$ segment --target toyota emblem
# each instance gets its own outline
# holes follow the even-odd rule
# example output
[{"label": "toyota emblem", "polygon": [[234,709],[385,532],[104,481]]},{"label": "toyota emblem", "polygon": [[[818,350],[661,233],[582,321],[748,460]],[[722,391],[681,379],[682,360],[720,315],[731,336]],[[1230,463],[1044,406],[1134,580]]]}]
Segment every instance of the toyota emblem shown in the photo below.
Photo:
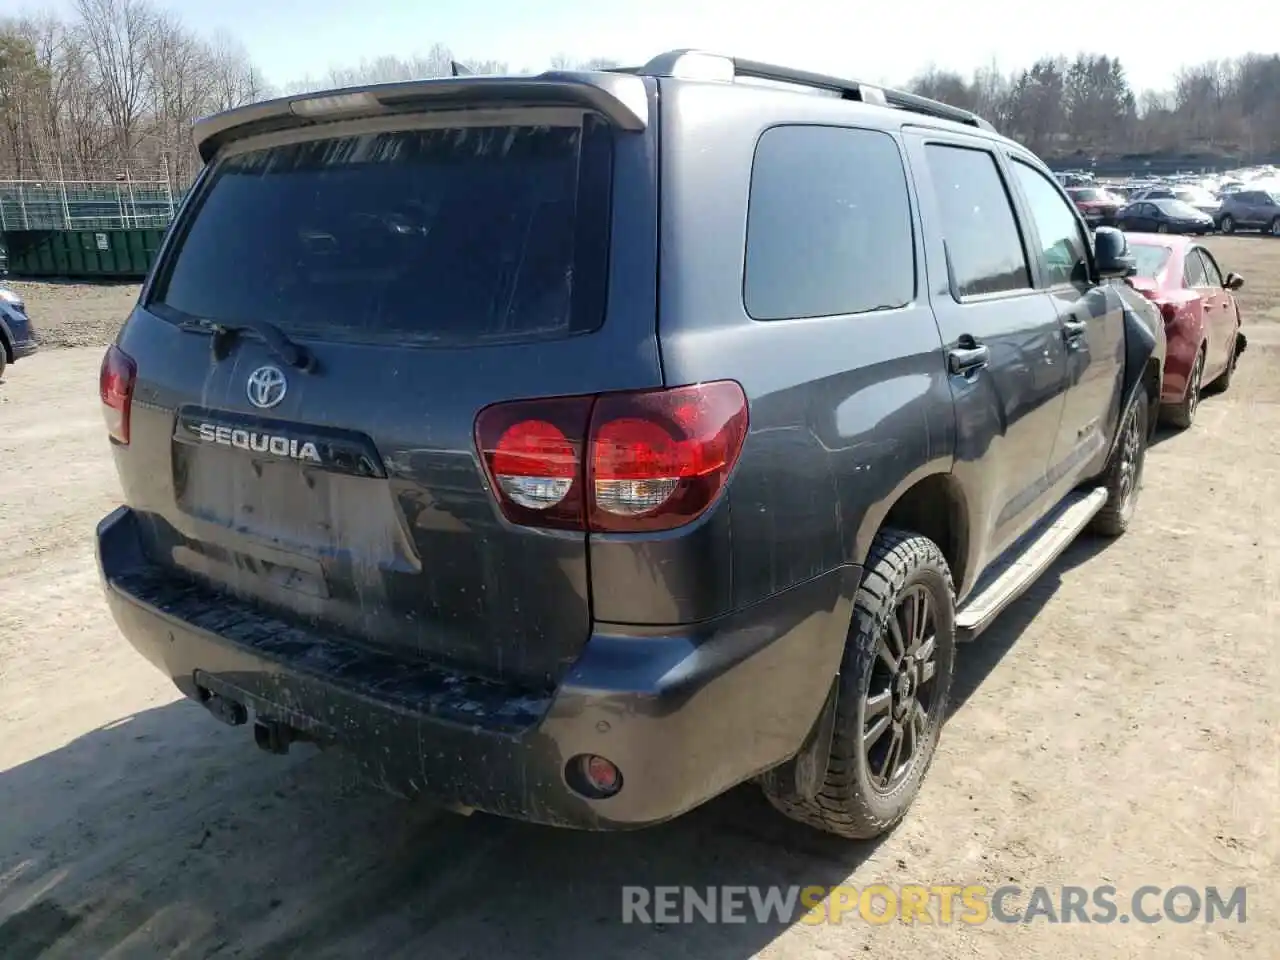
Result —
[{"label": "toyota emblem", "polygon": [[287,391],[287,382],[283,372],[276,366],[263,366],[253,371],[248,378],[246,390],[248,400],[255,408],[266,409],[278,405],[283,399]]}]

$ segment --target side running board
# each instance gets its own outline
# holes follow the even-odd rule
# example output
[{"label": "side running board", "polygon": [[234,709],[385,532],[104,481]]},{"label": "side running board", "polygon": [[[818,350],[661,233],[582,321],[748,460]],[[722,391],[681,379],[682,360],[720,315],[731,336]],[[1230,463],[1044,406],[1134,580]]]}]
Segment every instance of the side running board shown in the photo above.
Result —
[{"label": "side running board", "polygon": [[974,595],[958,610],[956,619],[957,639],[963,642],[972,640],[992,623],[998,614],[1035,582],[1066,549],[1107,502],[1107,491],[1101,487],[1091,491],[1071,493],[1055,511],[1048,522],[1031,533],[1020,547],[1012,549],[992,566],[985,576],[979,592]]}]

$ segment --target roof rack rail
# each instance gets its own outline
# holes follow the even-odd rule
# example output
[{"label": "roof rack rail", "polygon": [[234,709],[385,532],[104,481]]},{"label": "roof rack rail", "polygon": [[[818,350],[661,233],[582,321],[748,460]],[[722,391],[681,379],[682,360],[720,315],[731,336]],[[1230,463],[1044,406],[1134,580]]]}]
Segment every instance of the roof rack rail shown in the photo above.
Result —
[{"label": "roof rack rail", "polygon": [[625,72],[636,72],[643,75],[729,81],[739,77],[758,79],[830,91],[845,99],[880,105],[890,106],[995,132],[992,124],[975,113],[908,92],[819,73],[697,50],[681,49],[666,52],[655,57],[641,68],[630,68]]}]

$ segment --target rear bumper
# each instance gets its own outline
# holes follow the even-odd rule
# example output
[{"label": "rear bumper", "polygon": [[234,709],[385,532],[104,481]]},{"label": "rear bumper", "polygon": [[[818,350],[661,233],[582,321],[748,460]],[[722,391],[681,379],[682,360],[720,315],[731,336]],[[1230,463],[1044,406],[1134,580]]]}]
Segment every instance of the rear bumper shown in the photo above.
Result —
[{"label": "rear bumper", "polygon": [[[123,506],[104,518],[97,530],[98,562],[109,607],[124,636],[188,696],[203,701],[211,692],[352,754],[370,779],[396,794],[419,795],[524,820],[589,829],[627,829],[665,821],[787,759],[798,750],[816,718],[840,659],[860,569],[842,567],[719,620],[677,628],[627,628],[599,625],[556,691],[539,694],[400,659],[274,619],[223,594],[164,572],[142,557],[135,513]],[[579,754],[604,755],[622,771],[623,788],[609,799],[589,799],[572,790],[565,776],[566,763]]]}]

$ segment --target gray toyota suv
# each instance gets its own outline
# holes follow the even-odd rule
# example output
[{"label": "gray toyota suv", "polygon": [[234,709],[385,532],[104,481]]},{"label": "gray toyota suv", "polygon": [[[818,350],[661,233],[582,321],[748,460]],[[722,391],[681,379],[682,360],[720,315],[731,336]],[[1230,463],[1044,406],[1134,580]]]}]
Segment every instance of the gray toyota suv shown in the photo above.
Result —
[{"label": "gray toyota suv", "polygon": [[1133,514],[1161,371],[1153,332],[1126,304],[1127,246],[1117,230],[1090,232],[1042,162],[971,114],[901,92],[729,57],[679,50],[632,70],[412,81],[275,100],[214,116],[195,127],[205,165],[101,371],[101,400],[126,504],[100,521],[97,551],[109,607],[126,638],[187,695],[273,752],[300,740],[346,748],[378,785],[455,807],[586,829],[619,829],[661,822],[752,779],[784,813],[837,835],[868,838],[895,825],[919,790],[946,715],[957,641],[975,636],[1085,528],[1119,535]]}]

